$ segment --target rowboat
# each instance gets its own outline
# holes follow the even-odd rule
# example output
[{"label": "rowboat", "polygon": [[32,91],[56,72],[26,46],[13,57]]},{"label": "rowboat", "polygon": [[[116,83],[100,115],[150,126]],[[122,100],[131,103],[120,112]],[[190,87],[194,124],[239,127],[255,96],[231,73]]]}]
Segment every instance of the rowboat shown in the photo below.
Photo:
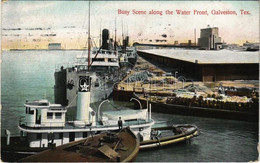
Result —
[{"label": "rowboat", "polygon": [[192,140],[190,139],[199,135],[199,130],[198,132],[197,126],[189,124],[177,124],[179,125],[174,125],[169,127],[153,128],[151,134],[151,140],[140,142],[140,150],[147,149],[156,148],[164,146],[171,145],[183,142],[184,142]]}]

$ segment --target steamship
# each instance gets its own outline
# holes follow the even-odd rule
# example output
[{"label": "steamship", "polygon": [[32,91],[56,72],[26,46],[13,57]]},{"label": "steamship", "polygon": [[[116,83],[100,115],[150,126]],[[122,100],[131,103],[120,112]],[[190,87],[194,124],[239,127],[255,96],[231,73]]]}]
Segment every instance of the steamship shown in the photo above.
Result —
[{"label": "steamship", "polygon": [[56,71],[54,75],[55,79],[54,93],[55,97],[55,103],[60,104],[63,106],[72,107],[76,107],[76,102],[78,90],[78,82],[80,76],[86,76],[86,72],[92,72],[91,80],[93,84],[90,85],[92,93],[91,94],[91,103],[99,102],[105,99],[112,93],[114,84],[122,79],[128,70],[132,68],[136,60],[136,52],[134,48],[128,47],[128,36],[124,39],[122,48],[116,47],[116,42],[109,38],[109,32],[107,29],[103,29],[102,34],[102,46],[98,49],[99,48],[94,48],[90,51],[90,55],[83,54],[77,57],[76,62],[68,64],[67,63],[67,67],[62,66],[58,69]]}]

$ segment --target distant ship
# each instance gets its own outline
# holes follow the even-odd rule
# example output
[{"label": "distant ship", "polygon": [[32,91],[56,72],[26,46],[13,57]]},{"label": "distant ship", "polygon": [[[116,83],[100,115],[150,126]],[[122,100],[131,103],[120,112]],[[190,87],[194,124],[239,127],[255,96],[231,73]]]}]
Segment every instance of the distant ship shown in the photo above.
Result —
[{"label": "distant ship", "polygon": [[249,43],[247,40],[246,43],[243,44],[242,50],[247,51],[259,51],[259,43]]}]

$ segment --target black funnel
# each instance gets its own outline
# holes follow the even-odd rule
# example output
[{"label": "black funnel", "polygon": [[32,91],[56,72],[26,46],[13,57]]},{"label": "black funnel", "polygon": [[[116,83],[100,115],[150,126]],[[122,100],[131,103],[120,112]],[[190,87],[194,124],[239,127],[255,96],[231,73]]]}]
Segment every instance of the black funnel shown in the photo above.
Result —
[{"label": "black funnel", "polygon": [[126,47],[129,46],[129,36],[125,36],[127,37],[123,40],[123,52],[126,52]]},{"label": "black funnel", "polygon": [[102,32],[102,49],[108,50],[109,46],[108,47],[109,34],[109,30],[107,29],[103,29]]}]

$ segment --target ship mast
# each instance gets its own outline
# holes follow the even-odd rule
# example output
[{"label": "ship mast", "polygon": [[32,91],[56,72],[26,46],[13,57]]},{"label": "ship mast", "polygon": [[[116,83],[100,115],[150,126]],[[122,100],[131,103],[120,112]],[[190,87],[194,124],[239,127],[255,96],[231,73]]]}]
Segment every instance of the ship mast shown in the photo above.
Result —
[{"label": "ship mast", "polygon": [[100,42],[102,42],[101,37],[102,39],[101,30],[101,22],[100,25],[100,33],[99,46],[102,47],[102,43]]},{"label": "ship mast", "polygon": [[117,33],[116,26],[116,17],[115,20],[115,39],[114,46],[114,50],[116,50],[116,31]]},{"label": "ship mast", "polygon": [[122,45],[124,45],[124,34],[123,23],[123,19],[121,19],[122,27]]},{"label": "ship mast", "polygon": [[91,50],[90,43],[91,40],[90,35],[90,0],[89,1],[89,11],[88,18],[89,16],[88,20],[89,18],[88,29],[88,72],[90,69],[90,48]]}]

